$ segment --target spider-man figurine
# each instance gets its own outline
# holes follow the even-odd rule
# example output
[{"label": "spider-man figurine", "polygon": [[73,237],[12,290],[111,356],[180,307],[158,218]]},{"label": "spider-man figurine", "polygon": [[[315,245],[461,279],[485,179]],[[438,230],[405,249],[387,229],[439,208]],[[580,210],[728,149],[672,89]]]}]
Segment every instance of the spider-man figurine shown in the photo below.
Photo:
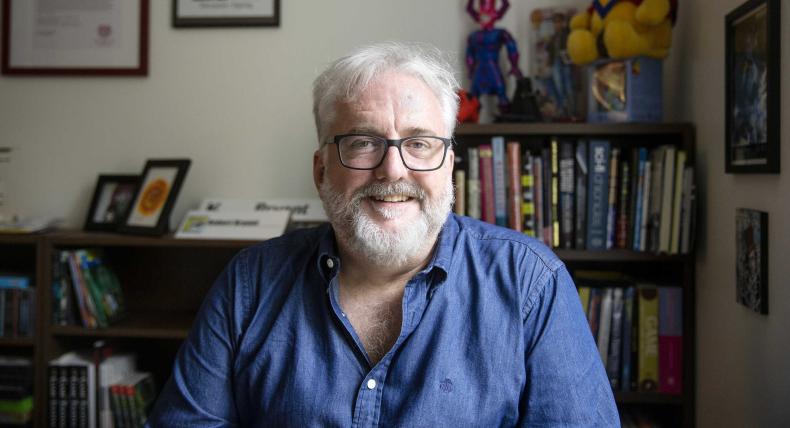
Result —
[{"label": "spider-man figurine", "polygon": [[476,11],[472,0],[468,0],[466,8],[471,17],[483,28],[469,35],[466,56],[466,62],[472,83],[470,93],[476,97],[485,94],[495,94],[498,98],[498,103],[500,114],[508,112],[510,104],[505,92],[505,82],[499,67],[499,52],[502,46],[506,47],[511,65],[510,73],[520,79],[522,74],[518,66],[519,55],[515,41],[508,31],[493,27],[495,22],[503,17],[509,6],[509,0],[501,0],[501,6],[497,11],[496,0],[479,0],[479,7]]}]

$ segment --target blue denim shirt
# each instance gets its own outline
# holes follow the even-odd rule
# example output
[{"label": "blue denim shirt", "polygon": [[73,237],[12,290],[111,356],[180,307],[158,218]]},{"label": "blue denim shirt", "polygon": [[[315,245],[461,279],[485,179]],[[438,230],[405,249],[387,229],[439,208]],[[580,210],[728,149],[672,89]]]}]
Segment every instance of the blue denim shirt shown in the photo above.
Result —
[{"label": "blue denim shirt", "polygon": [[402,304],[402,329],[393,347],[377,364],[371,365],[361,342],[339,304],[338,271],[342,268],[330,225],[297,231],[240,252],[210,290],[175,363],[172,373],[149,418],[148,426],[276,426],[280,427],[333,426],[481,426],[620,426],[610,385],[571,279],[562,262],[546,247],[525,235],[452,214],[445,223],[430,263],[406,284]]}]

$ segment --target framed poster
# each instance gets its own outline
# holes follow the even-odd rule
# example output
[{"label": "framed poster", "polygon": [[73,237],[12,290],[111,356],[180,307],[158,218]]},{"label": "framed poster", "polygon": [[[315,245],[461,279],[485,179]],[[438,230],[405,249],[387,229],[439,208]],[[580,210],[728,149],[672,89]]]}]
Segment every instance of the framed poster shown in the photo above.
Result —
[{"label": "framed poster", "polygon": [[725,78],[726,82],[725,122],[726,130],[725,173],[780,173],[780,167],[780,26],[780,0],[750,0],[725,16],[726,44]]},{"label": "framed poster", "polygon": [[739,208],[736,211],[736,301],[759,313],[768,314],[768,213],[749,209]]},{"label": "framed poster", "polygon": [[225,27],[248,26],[279,26],[280,16],[280,0],[173,0],[173,27]]},{"label": "framed poster", "polygon": [[98,1],[2,0],[3,15],[2,26],[2,73],[10,75],[148,75],[148,0]]},{"label": "framed poster", "polygon": [[136,175],[100,175],[94,193],[84,226],[84,230],[93,231],[111,231],[116,229],[124,219],[131,205],[132,199],[136,192],[140,176]]},{"label": "framed poster", "polygon": [[140,180],[140,186],[135,194],[131,208],[120,226],[119,231],[133,234],[156,235],[162,235],[168,232],[169,226],[169,217],[191,162],[187,159],[157,159],[147,161]]}]

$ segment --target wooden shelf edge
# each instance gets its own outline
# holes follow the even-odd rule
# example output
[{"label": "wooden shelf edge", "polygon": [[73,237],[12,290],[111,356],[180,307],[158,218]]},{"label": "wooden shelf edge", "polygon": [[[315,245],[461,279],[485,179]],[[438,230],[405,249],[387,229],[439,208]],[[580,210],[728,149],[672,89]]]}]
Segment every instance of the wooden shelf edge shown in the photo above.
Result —
[{"label": "wooden shelf edge", "polygon": [[455,136],[472,136],[477,135],[482,136],[499,134],[504,135],[620,135],[647,134],[680,134],[694,130],[693,124],[684,122],[628,123],[504,123],[482,124],[460,124],[455,131]]},{"label": "wooden shelf edge", "polygon": [[186,338],[189,331],[188,329],[168,328],[145,328],[123,327],[112,327],[92,329],[74,326],[53,326],[49,328],[52,335],[58,337],[90,337],[113,338],[140,338],[163,339],[178,339],[182,340]]},{"label": "wooden shelf edge", "polygon": [[643,252],[621,249],[599,250],[582,250],[553,248],[552,249],[559,258],[564,261],[616,262],[648,262],[665,263],[669,262],[680,263],[692,260],[693,255],[687,254],[670,255],[664,254],[657,254],[649,252]]},{"label": "wooden shelf edge", "polygon": [[108,246],[145,247],[196,248],[200,247],[211,248],[234,248],[243,249],[261,242],[256,240],[224,240],[196,239],[177,239],[172,234],[161,237],[152,237],[116,234],[112,233],[69,231],[57,231],[47,235],[48,240],[55,246]]},{"label": "wooden shelf edge", "polygon": [[21,348],[28,347],[35,347],[35,340],[31,337],[29,338],[0,338],[0,348],[5,347],[17,347]]}]

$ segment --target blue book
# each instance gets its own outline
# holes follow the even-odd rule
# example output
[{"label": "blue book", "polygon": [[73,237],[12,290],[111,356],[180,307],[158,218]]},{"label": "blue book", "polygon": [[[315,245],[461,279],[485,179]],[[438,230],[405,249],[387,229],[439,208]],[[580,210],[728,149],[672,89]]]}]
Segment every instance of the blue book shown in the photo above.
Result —
[{"label": "blue book", "polygon": [[30,287],[30,278],[25,276],[13,275],[0,275],[0,288],[4,288],[25,289]]},{"label": "blue book", "polygon": [[633,215],[634,219],[633,224],[633,244],[632,249],[638,251],[641,245],[641,241],[640,237],[641,231],[642,218],[644,214],[643,205],[645,170],[648,154],[647,148],[642,147],[638,149],[637,182],[635,200],[635,207]]},{"label": "blue book", "polygon": [[610,142],[606,140],[598,140],[594,139],[589,142],[589,158],[588,165],[589,169],[588,180],[587,238],[585,247],[590,250],[606,250],[607,230],[607,219],[609,203],[608,199],[609,185]]},{"label": "blue book", "polygon": [[505,144],[504,137],[498,136],[494,136],[491,141],[493,156],[493,173],[494,195],[495,221],[497,225],[507,227],[508,224],[507,219],[506,182],[505,171]]},{"label": "blue book", "polygon": [[625,289],[623,301],[622,336],[621,369],[622,367],[620,387],[622,391],[630,391],[631,387],[633,352],[633,337],[634,303],[635,290],[633,286]]},{"label": "blue book", "polygon": [[588,170],[587,165],[588,160],[587,151],[587,142],[583,140],[577,143],[575,161],[576,162],[575,179],[576,183],[575,188],[575,206],[576,210],[575,215],[575,249],[585,249],[586,239],[586,215],[587,201],[586,197],[587,191]]}]

